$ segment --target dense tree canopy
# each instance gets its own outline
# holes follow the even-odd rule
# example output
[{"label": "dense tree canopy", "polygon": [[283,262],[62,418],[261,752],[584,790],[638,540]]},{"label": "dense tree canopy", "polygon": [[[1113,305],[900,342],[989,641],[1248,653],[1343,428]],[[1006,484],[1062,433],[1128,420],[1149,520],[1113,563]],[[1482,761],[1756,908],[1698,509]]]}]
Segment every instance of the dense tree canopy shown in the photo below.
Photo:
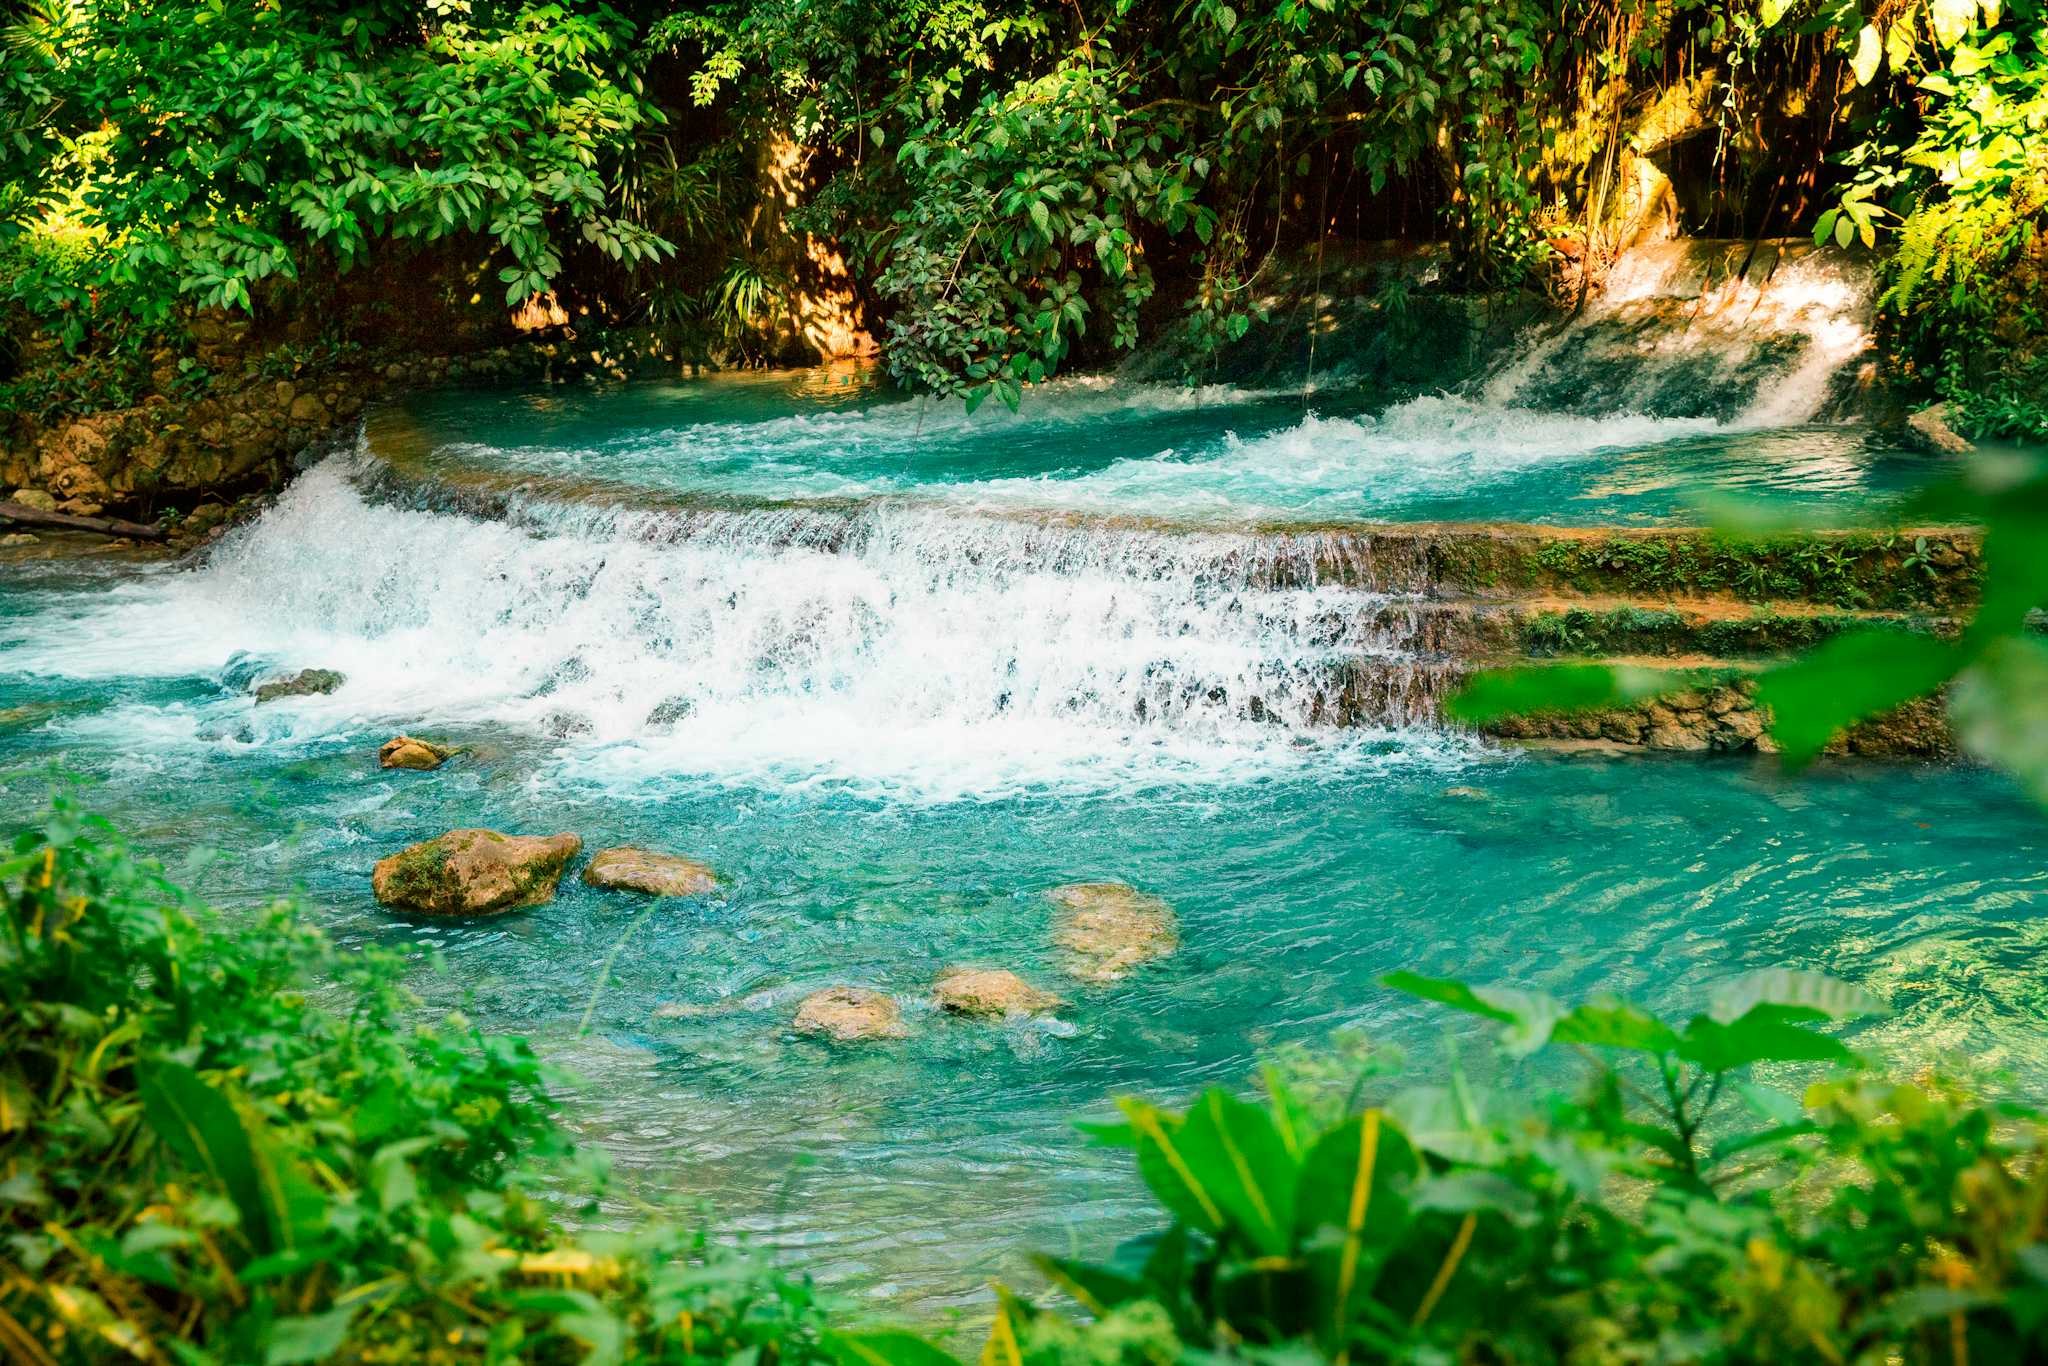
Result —
[{"label": "dense tree canopy", "polygon": [[2026,248],[2048,192],[2048,59],[2040,0],[1604,0],[1598,5],[1297,0],[1241,8],[1225,0],[720,0],[695,6],[522,0],[219,0],[179,7],[128,0],[14,0],[0,85],[0,214],[9,229],[71,227],[67,251],[15,262],[8,293],[79,345],[108,308],[161,322],[176,301],[249,308],[263,282],[347,269],[428,243],[484,254],[508,301],[573,290],[615,319],[681,327],[747,320],[791,283],[749,230],[762,149],[777,138],[802,149],[798,225],[837,242],[883,309],[892,368],[905,380],[979,400],[1134,343],[1145,307],[1168,280],[1197,348],[1242,332],[1271,254],[1336,235],[1440,239],[1457,283],[1487,289],[1545,282],[1559,256],[1619,247],[1617,163],[1656,144],[1686,174],[1680,214],[1687,230],[1905,243],[1889,302],[1901,315],[1971,311],[1969,280]]}]

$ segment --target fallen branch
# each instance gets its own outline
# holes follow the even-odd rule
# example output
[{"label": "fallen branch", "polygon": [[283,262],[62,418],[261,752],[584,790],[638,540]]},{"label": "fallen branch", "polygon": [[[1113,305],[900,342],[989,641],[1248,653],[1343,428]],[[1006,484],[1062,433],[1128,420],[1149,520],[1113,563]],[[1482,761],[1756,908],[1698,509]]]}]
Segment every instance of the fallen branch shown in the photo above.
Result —
[{"label": "fallen branch", "polygon": [[113,518],[81,516],[37,509],[18,502],[0,501],[0,521],[24,525],[89,532],[112,537],[125,537],[139,540],[162,541],[166,534],[160,527]]}]

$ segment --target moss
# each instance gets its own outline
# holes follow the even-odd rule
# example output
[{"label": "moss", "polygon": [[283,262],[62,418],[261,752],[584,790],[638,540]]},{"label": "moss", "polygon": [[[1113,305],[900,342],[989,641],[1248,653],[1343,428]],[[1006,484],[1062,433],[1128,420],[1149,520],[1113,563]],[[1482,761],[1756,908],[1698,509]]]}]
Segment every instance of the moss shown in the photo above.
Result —
[{"label": "moss", "polygon": [[1861,616],[1843,613],[1790,613],[1762,610],[1739,618],[1702,620],[1674,610],[1628,605],[1609,609],[1576,608],[1542,611],[1520,622],[1516,646],[1522,653],[1541,658],[1568,656],[1693,654],[1732,659],[1773,657],[1802,651],[1850,629],[1873,628],[1939,633],[1952,629],[1945,620],[1920,617]]},{"label": "moss", "polygon": [[447,868],[450,852],[444,840],[438,839],[404,850],[395,856],[388,884],[390,899],[403,904],[430,905],[439,900],[447,884]]},{"label": "moss", "polygon": [[1535,550],[1531,560],[1537,579],[1583,591],[1608,591],[1660,596],[1728,595],[1751,601],[1803,601],[1853,608],[1940,607],[1974,598],[1980,565],[1974,537],[1958,534],[1919,535],[1910,538],[1883,533],[1854,532],[1746,539],[1707,533],[1635,534],[1550,540]]}]

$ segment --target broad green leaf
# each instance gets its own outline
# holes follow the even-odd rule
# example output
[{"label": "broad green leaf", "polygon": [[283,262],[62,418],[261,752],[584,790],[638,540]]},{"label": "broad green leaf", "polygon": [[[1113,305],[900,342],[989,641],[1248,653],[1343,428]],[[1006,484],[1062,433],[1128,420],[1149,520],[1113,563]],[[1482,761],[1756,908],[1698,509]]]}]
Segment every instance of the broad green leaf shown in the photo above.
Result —
[{"label": "broad green leaf", "polygon": [[1140,1174],[1168,1211],[1195,1228],[1214,1234],[1224,1226],[1224,1210],[1180,1148],[1183,1120],[1143,1101],[1126,1099],[1119,1102],[1135,1131]]},{"label": "broad green leaf", "polygon": [[1841,1020],[1889,1013],[1884,1001],[1863,988],[1822,973],[1782,968],[1769,968],[1746,973],[1717,988],[1710,997],[1709,1016],[1720,1024],[1732,1024],[1759,1004],[1810,1010],[1827,1019]]},{"label": "broad green leaf", "polygon": [[2037,640],[2010,638],[1994,643],[1977,662],[1959,676],[1949,698],[1949,716],[1961,746],[1975,757],[2003,768],[2018,778],[2037,802],[2048,806],[2048,646]]},{"label": "broad green leaf", "polygon": [[1456,720],[1472,724],[1485,724],[1509,716],[1541,711],[1579,711],[1628,705],[1700,683],[1699,672],[1602,665],[1539,665],[1477,672],[1446,702],[1446,711]]},{"label": "broad green leaf", "polygon": [[1771,733],[1791,765],[1808,763],[1844,728],[1933,691],[1952,676],[1964,661],[1955,645],[1932,636],[1871,627],[1835,637],[1795,661],[1765,672],[1758,682],[1758,700],[1772,712]]},{"label": "broad green leaf", "polygon": [[1312,1145],[1302,1167],[1297,1219],[1305,1240],[1321,1231],[1335,1231],[1334,1245],[1317,1236],[1311,1262],[1321,1299],[1325,1327],[1337,1338],[1356,1315],[1357,1307],[1368,1295],[1381,1266],[1399,1245],[1410,1220],[1409,1195],[1421,1169],[1421,1161],[1401,1130],[1384,1112],[1373,1108],[1330,1129]]},{"label": "broad green leaf", "polygon": [[241,1218],[241,1234],[255,1254],[277,1250],[287,1223],[287,1204],[275,1182],[275,1170],[267,1154],[258,1151],[232,1102],[209,1086],[189,1067],[162,1058],[138,1063],[138,1089],[150,1126],[169,1150],[188,1167],[211,1177],[225,1189]]},{"label": "broad green leaf", "polygon": [[1938,42],[1945,47],[1953,47],[1974,28],[1979,0],[1931,0],[1929,18]]},{"label": "broad green leaf", "polygon": [[1296,1159],[1291,1156],[1268,1111],[1213,1088],[1196,1100],[1179,1132],[1179,1147],[1187,1163],[1233,1229],[1238,1230],[1257,1251],[1268,1256],[1284,1255],[1291,1246],[1298,1173]]},{"label": "broad green leaf", "polygon": [[1726,1072],[1760,1061],[1825,1061],[1846,1064],[1857,1062],[1856,1055],[1838,1040],[1806,1026],[1815,1014],[1810,1008],[1759,1005],[1727,1025],[1704,1015],[1696,1017],[1686,1026],[1677,1055],[1709,1072]]},{"label": "broad green leaf", "polygon": [[1594,1001],[1576,1007],[1556,1022],[1550,1038],[1556,1043],[1615,1048],[1658,1054],[1672,1051],[1678,1043],[1678,1034],[1662,1021],[1623,1001]]},{"label": "broad green leaf", "polygon": [[1884,57],[1882,41],[1876,27],[1867,23],[1859,32],[1855,51],[1851,61],[1851,68],[1858,85],[1868,85],[1876,76]]},{"label": "broad green leaf", "polygon": [[1146,1298],[1149,1290],[1143,1281],[1104,1268],[1074,1260],[1041,1255],[1032,1260],[1050,1281],[1091,1313],[1100,1316],[1121,1305]]},{"label": "broad green leaf", "polygon": [[828,1331],[824,1334],[822,1344],[829,1355],[842,1366],[962,1366],[956,1358],[916,1334],[893,1330],[845,1333]]},{"label": "broad green leaf", "polygon": [[340,1348],[346,1337],[354,1311],[354,1305],[322,1314],[279,1318],[269,1326],[265,1359],[268,1366],[293,1366],[324,1361]]},{"label": "broad green leaf", "polygon": [[1475,987],[1450,979],[1431,979],[1401,971],[1381,977],[1381,985],[1506,1024],[1500,1035],[1503,1045],[1513,1056],[1525,1056],[1549,1043],[1554,1025],[1566,1015],[1563,1005],[1548,994],[1501,987]]}]

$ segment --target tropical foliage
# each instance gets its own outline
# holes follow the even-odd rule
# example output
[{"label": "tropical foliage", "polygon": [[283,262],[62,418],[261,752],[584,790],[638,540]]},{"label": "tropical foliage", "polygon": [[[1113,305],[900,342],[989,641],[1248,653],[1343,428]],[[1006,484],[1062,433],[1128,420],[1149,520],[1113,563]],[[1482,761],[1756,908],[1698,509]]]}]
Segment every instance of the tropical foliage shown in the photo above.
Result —
[{"label": "tropical foliage", "polygon": [[29,228],[76,244],[61,270],[14,267],[4,291],[75,349],[120,314],[162,321],[187,303],[260,310],[266,290],[437,245],[488,266],[490,291],[514,302],[557,292],[603,318],[732,339],[773,326],[804,286],[804,253],[771,241],[781,222],[836,242],[883,313],[894,373],[938,391],[1017,402],[1023,386],[1080,361],[1101,362],[1146,334],[1178,337],[1193,360],[1248,329],[1282,253],[1322,252],[1331,239],[1400,236],[1443,241],[1449,282],[1470,288],[1554,287],[1568,259],[1580,282],[1623,241],[1619,162],[1655,149],[1695,192],[1678,208],[1688,231],[1813,234],[1822,242],[1900,243],[1889,295],[1906,357],[1988,431],[2031,422],[1979,341],[1988,334],[2024,351],[2032,334],[1987,287],[2030,250],[2047,193],[2048,100],[2040,0],[1604,0],[1597,5],[1186,0],[1054,5],[1002,0],[717,0],[685,6],[557,0],[380,0],[284,9],[247,0],[170,7],[115,0],[10,0],[0,11],[0,234]]}]

